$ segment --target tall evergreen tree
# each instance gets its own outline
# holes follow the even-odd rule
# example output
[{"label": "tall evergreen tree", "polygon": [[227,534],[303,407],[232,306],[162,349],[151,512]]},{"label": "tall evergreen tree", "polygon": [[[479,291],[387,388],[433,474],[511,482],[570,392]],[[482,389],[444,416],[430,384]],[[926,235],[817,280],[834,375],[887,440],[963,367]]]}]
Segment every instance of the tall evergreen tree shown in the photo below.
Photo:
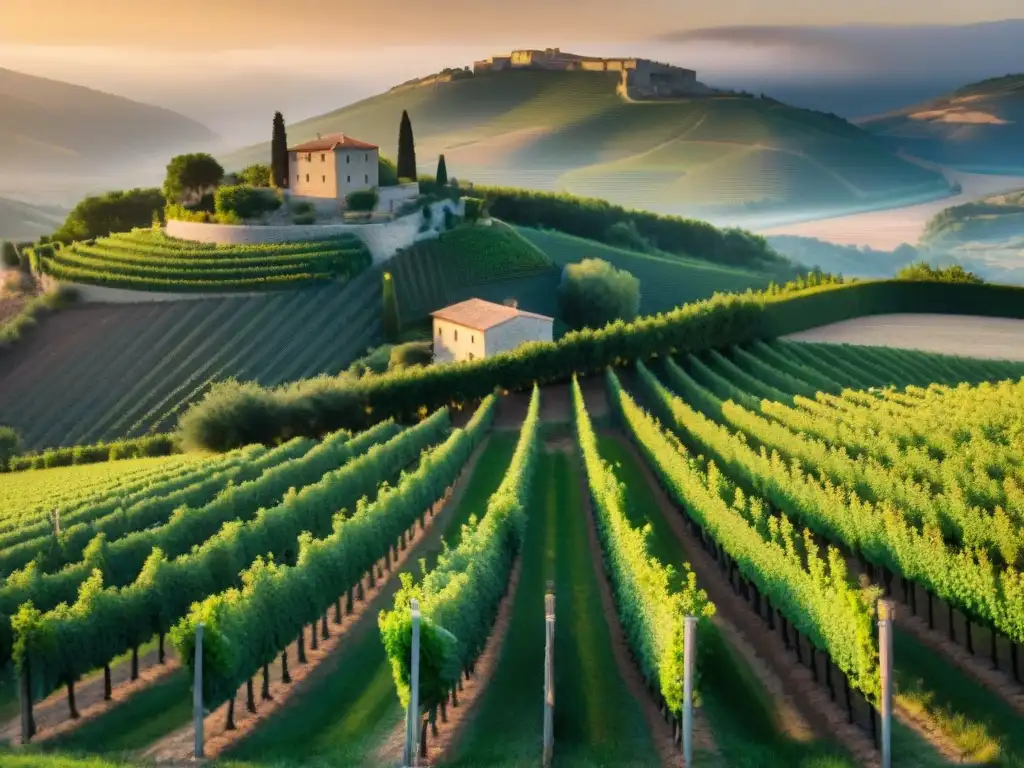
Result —
[{"label": "tall evergreen tree", "polygon": [[274,112],[271,148],[271,176],[274,186],[281,188],[287,188],[289,175],[288,166],[288,159],[287,138],[284,119],[280,112]]},{"label": "tall evergreen tree", "polygon": [[412,126],[407,111],[403,110],[401,119],[398,143],[397,174],[400,179],[417,180],[415,148]]},{"label": "tall evergreen tree", "polygon": [[400,332],[400,317],[393,277],[389,272],[384,272],[383,277],[383,285],[382,328],[385,341],[389,343],[397,343]]},{"label": "tall evergreen tree", "polygon": [[440,187],[445,187],[448,183],[448,177],[445,159],[445,157],[442,153],[439,157],[438,165],[436,175],[436,184]]}]

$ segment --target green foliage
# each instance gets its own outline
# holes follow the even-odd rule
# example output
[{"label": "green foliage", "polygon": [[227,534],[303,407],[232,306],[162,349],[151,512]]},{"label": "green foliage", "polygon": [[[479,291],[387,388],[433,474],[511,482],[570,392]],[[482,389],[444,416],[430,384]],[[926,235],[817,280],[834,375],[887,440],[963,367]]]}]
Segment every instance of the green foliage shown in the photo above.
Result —
[{"label": "green foliage", "polygon": [[918,281],[934,281],[952,283],[962,283],[981,284],[985,281],[974,273],[966,271],[962,266],[957,265],[940,268],[933,267],[926,262],[919,261],[900,269],[896,274],[896,279]]},{"label": "green foliage", "polygon": [[381,187],[398,186],[399,180],[396,164],[388,158],[378,155],[378,185]]},{"label": "green foliage", "polygon": [[462,197],[464,205],[464,218],[467,223],[474,224],[480,220],[483,209],[483,200],[472,197]]},{"label": "green foliage", "polygon": [[[140,229],[87,243],[77,243],[40,259],[42,270],[56,277],[88,283],[143,290],[197,291],[214,290],[245,290],[280,287],[297,287],[340,278],[354,277],[369,266],[372,260],[365,245],[359,238],[349,235],[321,240],[279,244],[236,246],[216,246],[171,238],[158,231]],[[253,193],[266,197],[269,205],[280,202],[273,191],[243,187],[223,187],[218,192],[225,204],[232,205],[240,199],[244,200],[243,211],[250,213],[248,196]]]},{"label": "green foliage", "polygon": [[435,183],[440,187],[445,187],[448,183],[448,176],[445,157],[442,153],[439,157],[436,175],[435,178]]},{"label": "green foliage", "polygon": [[[741,489],[729,482],[712,460],[702,467],[703,457],[694,458],[624,391],[613,371],[606,372],[611,404],[671,497],[700,528],[702,535],[711,539],[735,562],[741,576],[754,584],[760,594],[816,648],[826,652],[834,664],[846,674],[851,685],[876,704],[880,690],[878,650],[874,630],[874,603],[881,594],[874,589],[862,590],[849,578],[845,560],[839,550],[830,548],[823,557],[810,531],[797,531],[785,515],[775,517],[762,499],[745,496]],[[638,369],[647,391],[659,393],[653,400],[666,415],[678,413],[677,408],[686,406],[666,392],[642,364]]]},{"label": "green foliage", "polygon": [[[499,386],[515,391],[533,384],[566,381],[574,374],[601,373],[607,366],[681,352],[720,348],[778,336],[853,317],[894,312],[979,314],[987,316],[1024,317],[1024,289],[1002,286],[899,281],[828,283],[810,288],[777,288],[771,292],[719,295],[656,316],[642,317],[631,323],[615,323],[599,330],[586,329],[569,333],[553,343],[528,343],[512,351],[480,360],[402,371],[356,382],[338,380],[327,385],[298,383],[271,390],[220,385],[181,418],[200,445],[217,450],[254,442],[270,443],[280,434],[308,434],[340,427],[359,428],[366,424],[366,415],[413,415],[422,404],[430,407],[482,397]],[[234,442],[232,438],[244,429],[247,442]]]},{"label": "green foliage", "polygon": [[417,175],[417,167],[414,136],[410,119],[407,111],[403,110],[399,130],[397,167],[396,171],[399,179],[407,179],[411,181],[416,181]]},{"label": "green foliage", "polygon": [[0,425],[0,471],[6,471],[11,468],[12,461],[18,456],[21,447],[21,443],[19,435],[13,428]]},{"label": "green foliage", "polygon": [[272,190],[243,185],[221,186],[215,191],[215,210],[219,217],[230,217],[245,220],[257,218],[280,208],[282,204],[281,198]]},{"label": "green foliage", "polygon": [[273,179],[273,171],[269,165],[256,163],[246,167],[237,175],[238,183],[254,187],[264,188],[274,186]]},{"label": "green foliage", "polygon": [[27,453],[17,458],[11,465],[10,470],[36,469],[147,457],[165,456],[180,452],[174,435],[163,434],[107,443],[101,443],[63,448],[51,448],[37,453]]},{"label": "green foliage", "polygon": [[[161,549],[147,549],[145,564],[135,580],[124,588],[104,587],[103,574],[98,567],[82,585],[75,604],[59,606],[40,617],[45,635],[59,641],[51,646],[31,645],[32,673],[44,691],[52,690],[54,686],[105,664],[160,632],[166,632],[188,613],[193,603],[238,584],[239,573],[264,555],[286,563],[294,554],[305,531],[315,537],[326,537],[332,529],[332,519],[338,510],[356,509],[360,498],[377,492],[381,479],[397,474],[427,446],[444,438],[451,424],[444,409],[419,424],[323,476],[318,482],[295,493],[286,493],[284,500],[244,523],[236,521],[221,526],[218,533],[184,556],[170,560]],[[24,641],[16,630],[15,649]],[[246,504],[247,509],[258,510],[259,504]],[[215,653],[216,641],[210,643],[211,653]],[[64,652],[73,646],[75,654]]]},{"label": "green foliage", "polygon": [[[298,494],[291,506],[302,512],[315,500],[318,504],[317,517],[328,516],[319,528],[328,528],[319,538],[303,533],[293,565],[279,564],[258,555],[242,575],[241,589],[232,588],[194,605],[174,629],[171,636],[182,657],[194,664],[195,630],[204,621],[203,668],[204,700],[215,706],[233,694],[239,685],[276,657],[309,624],[316,621],[386,555],[408,528],[444,495],[457,478],[465,461],[484,435],[491,419],[476,419],[464,430],[453,430],[445,442],[430,451],[425,449],[415,470],[403,475],[396,487],[383,486],[374,501],[356,500],[342,482],[326,488],[311,496],[309,491]],[[450,425],[446,411],[440,411],[392,441],[413,444],[415,432],[429,433],[435,441],[448,431]],[[388,469],[372,450],[358,466],[359,475],[352,480],[364,487],[389,475]],[[481,406],[489,415],[494,406],[492,398]],[[328,504],[336,497],[341,503]]]},{"label": "green foliage", "polygon": [[573,328],[599,328],[617,320],[633,320],[637,315],[640,303],[640,281],[626,271],[615,268],[607,262],[599,259],[585,259],[577,264],[569,264],[564,267],[558,294],[561,318]]},{"label": "green foliage", "polygon": [[308,212],[306,213],[301,213],[293,215],[292,219],[292,223],[296,225],[308,225],[316,223],[316,216],[315,212]]},{"label": "green foliage", "polygon": [[530,497],[539,447],[540,390],[535,386],[516,449],[502,483],[489,500],[482,519],[471,518],[456,548],[442,552],[434,569],[426,573],[419,584],[414,584],[411,575],[402,573],[402,587],[395,596],[394,609],[380,613],[378,622],[402,706],[408,706],[411,656],[411,599],[419,599],[421,614],[419,686],[420,706],[428,711],[439,705],[458,684],[460,673],[468,671],[479,656],[490,633],[502,598],[506,592],[513,565],[521,550],[527,522],[526,506]]},{"label": "green foliage", "polygon": [[379,194],[376,189],[369,189],[353,191],[346,196],[346,205],[347,209],[358,212],[371,212],[376,209],[379,202]]},{"label": "green foliage", "polygon": [[347,370],[348,374],[357,377],[361,377],[368,374],[379,374],[384,373],[388,370],[393,346],[389,344],[384,344],[367,351],[367,354],[354,361]]},{"label": "green foliage", "polygon": [[433,357],[432,341],[414,341],[394,346],[391,350],[389,361],[388,370],[399,370],[412,367],[431,365]]},{"label": "green foliage", "polygon": [[641,242],[664,252],[727,265],[770,270],[792,270],[793,265],[769,246],[763,237],[738,229],[718,229],[707,222],[628,209],[601,200],[525,190],[476,186],[474,195],[484,195],[489,201],[491,215],[505,222],[538,229],[552,229],[576,236],[622,246],[623,237],[633,244],[624,246],[632,248]]},{"label": "green foliage", "polygon": [[390,272],[384,272],[382,278],[382,327],[385,340],[395,344],[398,340],[401,328],[401,323],[394,281]]},{"label": "green foliage", "polygon": [[278,188],[283,189],[288,187],[289,175],[286,129],[284,119],[280,112],[275,112],[273,117],[271,147],[271,173],[272,185]]},{"label": "green foliage", "polygon": [[601,457],[596,436],[578,382],[574,376],[572,384],[573,413],[577,440],[585,469],[598,535],[611,581],[616,608],[628,642],[646,681],[657,686],[661,697],[671,712],[680,714],[683,700],[682,682],[684,675],[684,617],[691,616],[703,620],[710,618],[716,612],[705,592],[697,588],[695,575],[685,562],[681,574],[652,556],[649,548],[650,526],[640,529],[630,526],[625,486],[617,479],[611,466]]},{"label": "green foliage", "polygon": [[613,246],[643,253],[653,250],[650,242],[640,234],[635,221],[617,221],[608,228],[602,241]]},{"label": "green foliage", "polygon": [[0,267],[11,268],[16,268],[20,266],[20,261],[14,242],[3,241],[0,250]]},{"label": "green foliage", "polygon": [[123,232],[138,227],[152,226],[154,215],[158,218],[165,205],[165,198],[159,189],[136,189],[117,191],[95,196],[88,196],[77,204],[57,231],[52,236],[53,240],[68,243],[74,241],[106,236],[113,232]]},{"label": "green foliage", "polygon": [[[4,322],[0,327],[0,353],[19,340],[24,332],[35,325],[39,317],[49,312],[63,308],[77,299],[77,293],[71,288],[61,287],[56,290],[39,296],[24,304],[18,314]],[[40,251],[47,251],[52,252],[52,246],[38,246],[34,249],[29,249],[30,259],[36,262]]]},{"label": "green foliage", "polygon": [[162,191],[168,203],[186,203],[198,199],[216,189],[223,180],[224,170],[211,155],[203,153],[192,153],[173,157],[167,167],[167,172]]}]

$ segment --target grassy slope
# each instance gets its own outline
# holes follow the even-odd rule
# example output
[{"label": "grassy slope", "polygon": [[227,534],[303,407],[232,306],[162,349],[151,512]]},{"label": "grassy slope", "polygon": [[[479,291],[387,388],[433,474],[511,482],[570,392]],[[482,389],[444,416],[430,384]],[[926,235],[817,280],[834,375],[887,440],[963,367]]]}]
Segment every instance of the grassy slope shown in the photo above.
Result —
[{"label": "grassy slope", "polygon": [[[401,111],[408,110],[415,130],[422,171],[433,172],[438,153],[445,153],[450,174],[459,178],[540,189],[561,189],[660,212],[677,212],[695,204],[735,206],[767,199],[787,205],[852,204],[865,195],[898,193],[939,182],[937,175],[899,160],[868,135],[842,121],[768,101],[735,97],[684,99],[653,103],[627,103],[615,94],[616,74],[515,71],[488,75],[429,87],[392,91],[289,127],[289,139],[300,142],[317,134],[342,131],[380,145],[386,154],[392,154]],[[230,168],[266,159],[268,148],[262,144],[223,158]]]},{"label": "grassy slope", "polygon": [[[298,752],[305,758],[326,760],[338,765],[372,765],[376,749],[403,716],[374,616],[369,616],[372,625],[350,639],[339,652],[336,667],[302,697],[243,743],[229,757],[255,766],[268,760],[288,764]],[[443,540],[451,546],[457,545],[462,527],[471,517],[482,513],[490,496],[501,482],[515,447],[517,433],[495,433],[488,442],[458,504],[446,525]],[[441,538],[426,542],[404,570],[419,574],[419,560],[425,557],[429,568],[437,561]],[[389,604],[398,581],[393,577],[383,607]]]},{"label": "grassy slope", "polygon": [[[894,147],[901,147],[910,153],[932,161],[959,167],[963,170],[992,173],[1024,173],[1024,74],[974,83],[942,97],[890,113],[861,121],[862,126],[877,134]],[[991,116],[997,120],[990,122],[976,122],[954,117],[958,113],[973,113]],[[937,115],[924,118],[913,116],[928,112],[953,115],[952,119],[942,119]]]},{"label": "grassy slope", "polygon": [[547,255],[513,229],[497,222],[492,226],[466,226],[444,233],[437,239],[423,241],[400,253],[387,266],[394,277],[403,325],[411,325],[423,320],[434,310],[473,297],[499,302],[507,298],[516,298],[523,309],[553,316],[556,310],[555,295],[559,274]]},{"label": "grassy slope", "polygon": [[555,580],[556,618],[555,766],[587,768],[599,766],[648,766],[658,762],[644,718],[619,675],[598,591],[599,565],[591,560],[579,482],[579,469],[574,460],[564,453],[546,453],[541,456],[524,553],[523,571],[502,656],[473,720],[460,744],[452,765],[524,768],[538,764],[541,741],[541,687],[544,653],[543,598],[547,579]]},{"label": "grassy slope", "polygon": [[271,385],[324,373],[338,373],[379,338],[380,273],[372,268],[344,286],[259,296],[129,305],[110,305],[73,308],[45,320],[28,343],[11,350],[0,374],[0,422],[17,427],[27,448],[86,443],[173,429],[183,407],[201,397],[213,381],[233,377]]},{"label": "grassy slope", "polygon": [[750,272],[672,256],[655,256],[613,247],[553,231],[544,231],[522,228],[518,231],[546,253],[559,267],[588,258],[599,258],[628,271],[640,280],[641,301],[640,314],[652,314],[669,310],[685,303],[709,297],[717,291],[741,292],[749,288],[758,289],[767,285],[770,279]]}]

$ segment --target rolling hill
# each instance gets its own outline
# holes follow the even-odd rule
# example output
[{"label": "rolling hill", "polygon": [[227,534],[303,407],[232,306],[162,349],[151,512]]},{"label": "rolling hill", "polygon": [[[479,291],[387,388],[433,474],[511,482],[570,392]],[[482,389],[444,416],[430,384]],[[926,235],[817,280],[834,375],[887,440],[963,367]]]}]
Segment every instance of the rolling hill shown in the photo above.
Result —
[{"label": "rolling hill", "polygon": [[53,207],[36,205],[6,198],[0,196],[0,241],[8,240],[13,241],[32,240],[43,234],[48,234],[58,227],[65,217],[60,210]]},{"label": "rolling hill", "polygon": [[886,114],[857,121],[861,126],[874,133],[892,148],[938,163],[973,172],[1016,174],[1024,173],[1024,73],[986,80],[968,85],[942,97]]},{"label": "rolling hill", "polygon": [[[380,145],[386,154],[394,154],[401,111],[408,110],[415,132],[420,170],[433,174],[438,153],[445,153],[450,175],[478,183],[564,191],[661,213],[683,214],[715,220],[741,221],[755,215],[792,216],[795,212],[863,208],[942,194],[947,186],[940,175],[898,158],[875,137],[837,117],[793,108],[771,99],[729,95],[648,102],[627,102],[615,93],[617,77],[614,73],[521,70],[485,74],[424,87],[405,86],[288,127],[291,143],[315,137],[317,133],[345,132]],[[266,162],[269,145],[257,145],[222,158],[229,170],[256,161]]]},{"label": "rolling hill", "polygon": [[208,142],[215,136],[208,128],[175,112],[84,87],[0,68],[0,174],[7,176],[23,174],[84,174],[104,172],[129,165],[140,157],[165,156],[173,150]]}]

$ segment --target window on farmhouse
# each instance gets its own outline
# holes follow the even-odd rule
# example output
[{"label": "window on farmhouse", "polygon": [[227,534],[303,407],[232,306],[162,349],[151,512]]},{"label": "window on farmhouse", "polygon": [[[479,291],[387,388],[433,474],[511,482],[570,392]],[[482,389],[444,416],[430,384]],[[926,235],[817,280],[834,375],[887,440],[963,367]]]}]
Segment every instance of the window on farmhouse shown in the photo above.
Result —
[{"label": "window on farmhouse", "polygon": [[351,176],[347,176],[346,179],[347,177],[347,182],[351,182]]},{"label": "window on farmhouse", "polygon": [[309,174],[306,174],[305,177],[305,181],[308,182],[309,182]]},{"label": "window on farmhouse", "polygon": [[351,157],[350,155],[346,155],[346,163],[350,163],[351,161]]},{"label": "window on farmhouse", "polygon": [[326,183],[326,177],[324,174],[322,177],[322,182]]},{"label": "window on farmhouse", "polygon": [[364,182],[367,183],[368,183],[368,174],[366,175],[364,175]]},{"label": "window on farmhouse", "polygon": [[453,331],[454,335],[454,341],[458,342],[458,333],[457,329]]},{"label": "window on farmhouse", "polygon": [[325,162],[326,160],[326,156],[322,152],[321,157],[321,162]]},{"label": "window on farmhouse", "polygon": [[469,353],[468,355],[468,359],[471,361],[475,359],[475,355],[473,353]]},{"label": "window on farmhouse", "polygon": [[475,335],[471,335],[471,343],[475,343]]},{"label": "window on farmhouse", "polygon": [[300,175],[301,174],[297,174],[296,177],[296,181],[299,182],[301,180]]},{"label": "window on farmhouse", "polygon": [[306,155],[306,159],[307,161],[311,161],[311,153],[307,153]]}]

